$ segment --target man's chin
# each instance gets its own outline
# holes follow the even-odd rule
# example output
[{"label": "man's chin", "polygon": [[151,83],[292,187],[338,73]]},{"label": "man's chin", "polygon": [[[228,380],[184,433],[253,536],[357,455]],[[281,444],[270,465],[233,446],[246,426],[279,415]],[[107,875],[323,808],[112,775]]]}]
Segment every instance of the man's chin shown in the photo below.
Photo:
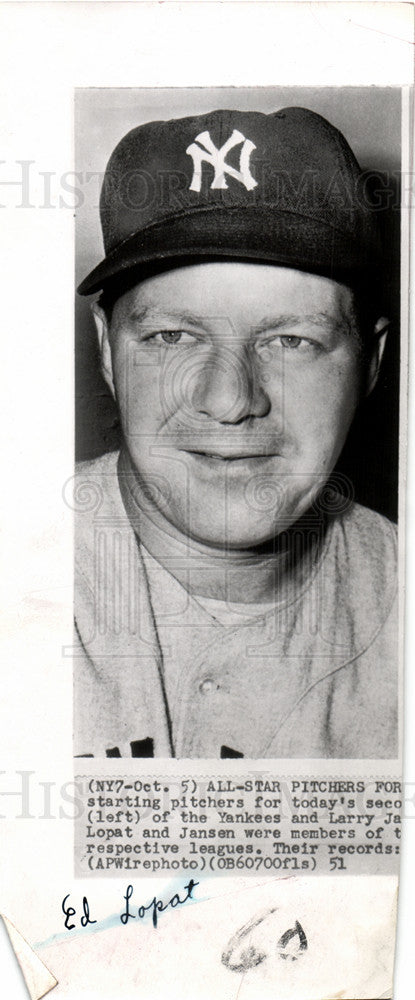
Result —
[{"label": "man's chin", "polygon": [[294,518],[286,517],[261,526],[257,524],[245,523],[242,519],[235,517],[226,525],[214,523],[194,523],[188,526],[182,526],[182,532],[199,544],[220,551],[226,552],[247,551],[253,552],[273,545],[275,539],[292,525]]}]

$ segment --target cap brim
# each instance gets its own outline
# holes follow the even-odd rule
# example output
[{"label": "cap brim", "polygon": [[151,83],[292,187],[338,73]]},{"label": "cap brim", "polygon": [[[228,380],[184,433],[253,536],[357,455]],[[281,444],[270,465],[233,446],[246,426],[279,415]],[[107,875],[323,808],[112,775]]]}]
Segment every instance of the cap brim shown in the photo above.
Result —
[{"label": "cap brim", "polygon": [[319,219],[259,206],[228,208],[215,206],[211,209],[193,209],[133,234],[116,247],[78,286],[79,295],[88,295],[101,289],[116,278],[120,279],[132,269],[152,262],[203,257],[210,258],[236,258],[274,264],[317,273],[340,279],[352,278],[359,272],[366,272],[379,264],[379,246],[373,232],[369,218],[362,221],[366,229],[365,237],[360,233],[358,242],[353,236],[327,224]]}]

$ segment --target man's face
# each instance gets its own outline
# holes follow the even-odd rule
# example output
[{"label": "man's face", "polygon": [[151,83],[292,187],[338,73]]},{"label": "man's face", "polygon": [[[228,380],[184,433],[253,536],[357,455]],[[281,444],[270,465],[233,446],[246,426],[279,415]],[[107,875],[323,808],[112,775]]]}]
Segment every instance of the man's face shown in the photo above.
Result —
[{"label": "man's face", "polygon": [[330,279],[272,265],[223,262],[182,267],[146,279],[116,301],[109,330],[112,376],[119,407],[125,442],[138,477],[142,502],[163,517],[176,531],[216,548],[253,548],[265,543],[293,523],[307,510],[336,463],[358,403],[362,381],[361,349],[352,321],[352,291]]}]

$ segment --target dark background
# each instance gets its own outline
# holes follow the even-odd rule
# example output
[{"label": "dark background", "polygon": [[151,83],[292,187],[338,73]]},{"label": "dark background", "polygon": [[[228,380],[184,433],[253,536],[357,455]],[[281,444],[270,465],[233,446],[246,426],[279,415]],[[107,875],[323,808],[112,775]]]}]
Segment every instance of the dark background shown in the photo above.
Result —
[{"label": "dark background", "polygon": [[[380,193],[379,217],[387,250],[386,273],[379,277],[380,313],[392,319],[378,384],[359,409],[336,469],[352,481],[356,500],[395,520],[397,515],[399,429],[400,214],[398,210],[401,128],[401,94],[399,88],[273,88],[141,89],[90,89],[77,91],[75,114],[76,124],[76,181],[78,206],[76,212],[76,284],[103,258],[98,208],[101,179],[109,157],[117,142],[130,128],[149,120],[165,119],[200,113],[219,107],[273,111],[286,106],[301,105],[322,114],[344,133],[363,170],[375,170],[380,176],[375,186]],[[116,407],[99,371],[99,359],[89,301],[77,296],[76,306],[75,371],[76,399],[76,456],[78,460],[96,457],[119,446],[120,436]]]}]

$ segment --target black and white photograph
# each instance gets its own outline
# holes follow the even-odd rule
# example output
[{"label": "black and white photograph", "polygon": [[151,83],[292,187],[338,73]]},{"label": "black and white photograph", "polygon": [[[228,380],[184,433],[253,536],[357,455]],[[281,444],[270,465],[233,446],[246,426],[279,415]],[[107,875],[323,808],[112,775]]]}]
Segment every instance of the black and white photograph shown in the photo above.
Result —
[{"label": "black and white photograph", "polygon": [[273,88],[190,90],[89,90],[76,92],[77,168],[88,181],[77,217],[77,402],[76,547],[75,756],[107,757],[249,758],[397,758],[398,750],[397,538],[399,422],[400,88]]}]

